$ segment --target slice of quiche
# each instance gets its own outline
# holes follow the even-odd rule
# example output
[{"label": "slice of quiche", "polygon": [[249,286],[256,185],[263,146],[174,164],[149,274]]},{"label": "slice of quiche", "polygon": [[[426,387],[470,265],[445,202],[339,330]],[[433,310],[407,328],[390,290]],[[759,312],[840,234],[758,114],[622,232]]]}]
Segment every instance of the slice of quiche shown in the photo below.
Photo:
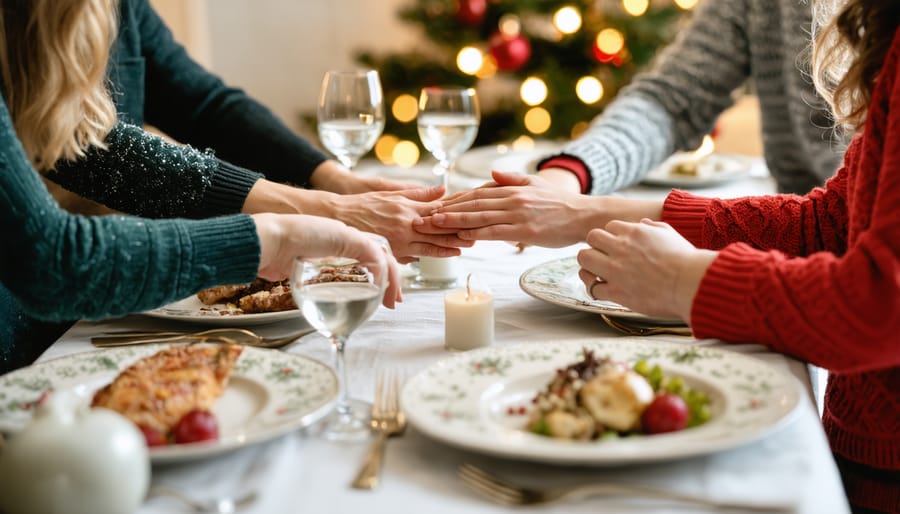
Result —
[{"label": "slice of quiche", "polygon": [[138,361],[124,370],[108,385],[96,392],[93,398],[92,407],[104,407],[117,411],[139,426],[153,429],[167,435],[184,415],[193,410],[205,410],[210,411],[216,399],[223,393],[235,363],[243,349],[238,345],[224,345],[206,346],[190,345],[170,347]]}]

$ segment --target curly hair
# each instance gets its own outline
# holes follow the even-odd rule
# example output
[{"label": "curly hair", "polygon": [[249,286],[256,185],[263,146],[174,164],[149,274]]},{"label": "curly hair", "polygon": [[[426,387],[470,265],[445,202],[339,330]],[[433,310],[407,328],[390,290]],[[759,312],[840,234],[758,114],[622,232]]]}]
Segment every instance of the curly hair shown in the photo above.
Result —
[{"label": "curly hair", "polygon": [[103,140],[116,122],[116,110],[106,85],[106,71],[111,47],[117,32],[116,0],[3,0],[0,4],[0,71],[3,80],[2,89],[15,129],[27,155],[38,170],[50,170],[59,159],[71,160],[83,156],[89,147],[104,147]]},{"label": "curly hair", "polygon": [[824,27],[817,32],[813,51],[814,79],[817,88],[830,103],[836,122],[854,131],[858,131],[864,123],[878,75],[900,22],[900,3],[893,0],[848,0],[833,14],[836,6],[828,6],[826,0],[819,0],[817,21]]}]

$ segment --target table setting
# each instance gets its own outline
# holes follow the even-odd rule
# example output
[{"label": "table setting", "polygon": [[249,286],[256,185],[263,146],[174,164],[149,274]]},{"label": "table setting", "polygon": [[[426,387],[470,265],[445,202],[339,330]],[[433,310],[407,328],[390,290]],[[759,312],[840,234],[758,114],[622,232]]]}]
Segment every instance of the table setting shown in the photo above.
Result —
[{"label": "table setting", "polygon": [[[105,494],[119,502],[113,510],[147,514],[187,512],[251,513],[310,512],[513,512],[526,505],[534,512],[753,512],[844,513],[850,511],[816,409],[816,382],[806,364],[757,345],[695,339],[681,321],[648,316],[589,296],[577,276],[576,253],[583,245],[552,249],[481,240],[456,258],[423,260],[418,267],[405,269],[404,301],[392,310],[379,306],[386,273],[375,263],[346,263],[336,257],[296,262],[288,285],[294,305],[274,312],[245,312],[226,301],[210,305],[193,296],[147,312],[109,320],[79,322],[59,338],[32,366],[0,376],[0,432],[7,436],[0,450],[0,476],[27,469],[35,478],[16,490],[0,488],[20,511],[68,498],[75,511],[103,512]],[[540,142],[526,149],[505,145],[469,149],[477,131],[479,112],[474,90],[427,88],[419,99],[420,136],[437,161],[408,168],[377,165],[358,158],[370,150],[383,126],[384,107],[376,73],[327,74],[319,106],[320,130],[329,150],[355,172],[423,182],[433,175],[452,192],[484,184],[486,168],[528,173],[539,154],[559,147],[557,142]],[[103,462],[108,448],[59,439],[67,431],[37,431],[53,411],[63,425],[87,415],[105,392],[156,355],[190,353],[209,358],[217,374],[203,377],[217,393],[209,414],[218,426],[210,438],[198,420],[156,444],[145,428],[127,425],[107,439],[146,442],[130,454],[136,473],[119,475]],[[560,439],[538,399],[551,381],[580,369],[579,360],[598,366],[597,409],[603,412],[620,382],[644,384],[630,390],[644,414],[627,407],[629,422],[580,425],[588,434]],[[760,160],[709,153],[684,155],[663,166],[712,166],[679,185],[722,197],[769,193],[775,189]],[[84,464],[88,475],[103,477],[81,489],[48,487],[58,472],[39,449],[48,440],[60,446],[59,460]],[[678,428],[647,434],[645,414],[661,395],[684,397],[689,405]],[[654,178],[615,194],[637,198],[660,198],[674,183]],[[130,484],[130,496],[114,495],[117,479]]]}]

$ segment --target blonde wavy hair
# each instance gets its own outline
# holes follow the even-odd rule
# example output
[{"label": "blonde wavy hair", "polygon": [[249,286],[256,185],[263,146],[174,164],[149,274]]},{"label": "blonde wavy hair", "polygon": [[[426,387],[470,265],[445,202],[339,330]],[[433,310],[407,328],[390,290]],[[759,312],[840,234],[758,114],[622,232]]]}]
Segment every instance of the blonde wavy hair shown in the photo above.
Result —
[{"label": "blonde wavy hair", "polygon": [[813,66],[813,78],[817,89],[830,104],[837,123],[852,131],[858,131],[863,127],[878,75],[900,22],[900,3],[894,0],[817,0],[815,22],[815,39],[812,56]]},{"label": "blonde wavy hair", "polygon": [[29,158],[39,171],[50,170],[59,159],[72,160],[82,156],[91,147],[105,148],[103,142],[116,120],[116,111],[106,85],[106,71],[111,47],[117,32],[116,0],[2,0],[0,11],[0,70],[3,82],[3,93],[19,138]]}]

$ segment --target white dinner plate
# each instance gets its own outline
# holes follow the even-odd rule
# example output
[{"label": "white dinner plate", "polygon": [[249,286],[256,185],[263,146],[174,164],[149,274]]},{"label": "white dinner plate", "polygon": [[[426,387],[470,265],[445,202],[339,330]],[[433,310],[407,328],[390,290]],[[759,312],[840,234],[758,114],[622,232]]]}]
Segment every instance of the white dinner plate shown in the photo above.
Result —
[{"label": "white dinner plate", "polygon": [[[602,466],[668,460],[712,453],[752,442],[784,426],[796,417],[802,387],[797,379],[758,359],[720,349],[636,338],[568,340],[490,347],[463,353],[439,362],[418,373],[404,385],[401,398],[402,407],[412,425],[427,435],[450,445],[495,456],[556,464]],[[528,414],[518,414],[520,406],[530,410],[533,397],[548,384],[558,369],[580,360],[583,349],[593,350],[598,358],[607,357],[631,365],[642,359],[660,366],[666,375],[682,377],[691,387],[706,392],[710,399],[711,419],[702,425],[677,432],[594,441],[568,441],[535,434],[526,429]]]},{"label": "white dinner plate", "polygon": [[494,145],[475,148],[465,153],[457,159],[454,165],[454,170],[465,175],[490,180],[492,170],[530,174],[535,172],[536,166],[540,160],[561,150],[563,144],[549,141],[536,141],[532,149],[518,150],[507,144]]},{"label": "white dinner plate", "polygon": [[[641,180],[643,184],[687,189],[709,187],[750,176],[753,160],[747,156],[714,153],[698,159],[689,153],[678,152],[670,157]],[[677,173],[673,171],[685,166],[689,167],[697,173],[693,175]]]},{"label": "white dinner plate", "polygon": [[661,318],[645,315],[611,301],[594,299],[589,296],[582,281],[578,276],[579,266],[574,256],[540,264],[524,272],[521,276],[519,282],[521,289],[533,297],[553,304],[578,310],[617,317],[634,319],[649,324],[672,325],[683,325],[684,321],[676,319]]},{"label": "white dinner plate", "polygon": [[170,320],[210,325],[227,326],[244,326],[265,324],[303,317],[300,309],[260,313],[248,313],[236,312],[224,304],[205,305],[194,294],[192,296],[153,310],[143,312],[142,314],[152,317]]},{"label": "white dinner plate", "polygon": [[[212,411],[218,420],[220,437],[215,441],[150,448],[150,458],[155,463],[182,461],[224,453],[248,445],[262,442],[315,422],[330,411],[338,395],[338,381],[330,367],[306,357],[273,350],[244,347],[222,396],[216,402]],[[126,367],[141,358],[152,354],[170,345],[144,345],[101,350],[70,355],[28,367],[0,376],[0,432],[13,433],[22,429],[31,418],[32,408],[28,406],[48,390],[67,391],[80,402],[89,405],[95,391],[109,383]]]}]

